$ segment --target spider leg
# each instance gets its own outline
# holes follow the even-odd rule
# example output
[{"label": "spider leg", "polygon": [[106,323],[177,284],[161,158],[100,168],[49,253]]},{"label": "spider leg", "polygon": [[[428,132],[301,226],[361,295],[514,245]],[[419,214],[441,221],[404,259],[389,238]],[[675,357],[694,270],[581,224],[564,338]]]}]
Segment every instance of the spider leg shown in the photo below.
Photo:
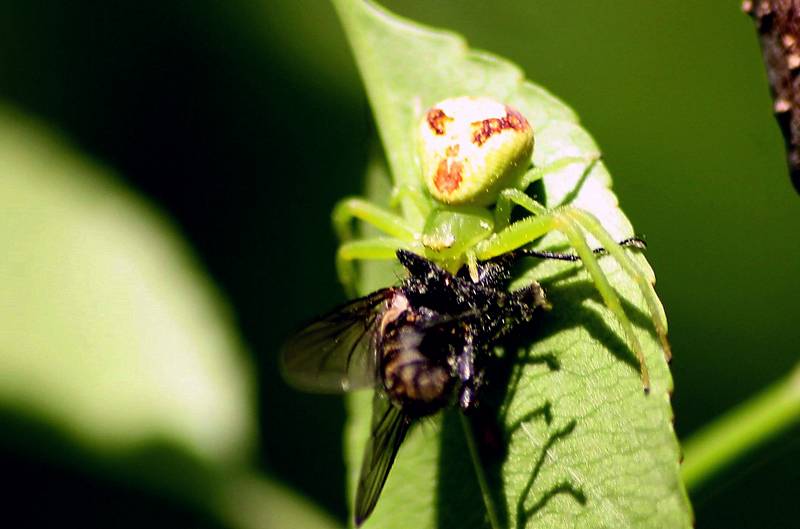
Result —
[{"label": "spider leg", "polygon": [[[545,177],[549,174],[560,171],[573,164],[585,164],[584,174],[588,174],[600,159],[600,153],[595,154],[583,157],[563,157],[548,165],[541,167],[534,167],[527,171],[520,179],[515,187],[517,189],[523,191],[528,188],[531,184]],[[507,198],[501,195],[497,201],[495,209],[495,226],[498,231],[503,228],[509,225],[510,217],[514,204]]]},{"label": "spider leg", "polygon": [[591,213],[575,208],[564,208],[564,213],[578,222],[584,229],[598,240],[615,259],[623,269],[637,284],[649,308],[652,320],[662,346],[667,361],[671,360],[671,348],[667,339],[667,329],[666,316],[652,284],[644,270],[626,253],[614,242],[612,237],[596,218]]},{"label": "spider leg", "polygon": [[339,201],[333,210],[332,217],[333,224],[340,241],[344,242],[353,239],[351,220],[357,219],[373,226],[382,232],[392,237],[404,240],[413,240],[416,235],[415,230],[400,216],[361,198],[351,197]]},{"label": "spider leg", "polygon": [[527,217],[516,222],[478,243],[475,248],[475,253],[479,260],[484,261],[497,257],[517,249],[554,230],[559,229],[555,226],[553,216],[543,215]]},{"label": "spider leg", "polygon": [[[478,246],[478,255],[480,259],[490,258],[515,249],[553,230],[563,233],[576,251],[605,303],[618,320],[640,364],[640,373],[645,391],[649,391],[649,374],[645,361],[642,347],[640,342],[614,288],[611,284],[585,240],[578,222],[560,208],[556,210],[548,210],[521,191],[514,189],[508,189],[501,192],[501,197],[530,211],[534,216],[517,221],[488,239]],[[621,250],[609,235],[610,245],[606,239],[600,242],[609,247],[608,252]]]},{"label": "spider leg", "polygon": [[408,243],[400,239],[386,238],[373,238],[358,240],[348,241],[341,244],[336,255],[336,266],[339,279],[349,296],[354,297],[356,294],[355,275],[353,265],[354,260],[391,260],[395,258],[397,250],[408,247]]},{"label": "spider leg", "polygon": [[400,207],[405,199],[409,200],[423,217],[427,217],[433,207],[422,191],[406,184],[399,184],[394,187],[391,194],[389,204],[393,208]]},{"label": "spider leg", "polygon": [[573,164],[578,163],[585,164],[587,172],[591,170],[595,163],[600,160],[600,153],[596,153],[588,156],[570,156],[561,158],[548,165],[540,167],[535,167],[524,173],[516,187],[521,190],[524,190],[534,182],[539,180],[550,174],[561,170]]},{"label": "spider leg", "polygon": [[562,226],[559,230],[567,237],[580,257],[584,266],[591,276],[606,305],[616,316],[629,340],[640,364],[641,377],[645,392],[649,392],[649,374],[641,344],[626,313],[623,308],[614,288],[611,284],[585,240],[578,226],[563,218]]},{"label": "spider leg", "polygon": [[[352,261],[359,259],[391,259],[398,248],[405,247],[417,238],[417,234],[410,224],[397,214],[359,198],[351,197],[339,201],[332,212],[333,226],[342,245],[337,253],[336,264],[338,276],[349,296],[355,294],[355,271]],[[353,220],[359,220],[392,237],[353,241],[354,236],[352,228]]]}]

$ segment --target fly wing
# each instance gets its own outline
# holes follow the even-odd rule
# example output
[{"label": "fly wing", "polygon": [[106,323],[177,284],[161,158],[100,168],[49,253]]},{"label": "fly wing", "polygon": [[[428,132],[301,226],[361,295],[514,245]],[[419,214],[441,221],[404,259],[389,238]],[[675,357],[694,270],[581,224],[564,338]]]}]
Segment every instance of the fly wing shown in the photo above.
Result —
[{"label": "fly wing", "polygon": [[380,392],[376,392],[373,401],[372,432],[366,447],[360,473],[356,496],[355,511],[355,524],[357,528],[370,515],[376,504],[401,444],[405,437],[412,422],[412,418],[400,409],[391,404],[387,398]]},{"label": "fly wing", "polygon": [[369,295],[352,301],[315,320],[288,340],[282,350],[282,365],[285,378],[293,385],[306,391],[329,392],[338,392],[365,387],[373,387],[377,379],[376,360],[373,337],[381,307],[384,301],[391,297],[393,288],[379,290]]}]

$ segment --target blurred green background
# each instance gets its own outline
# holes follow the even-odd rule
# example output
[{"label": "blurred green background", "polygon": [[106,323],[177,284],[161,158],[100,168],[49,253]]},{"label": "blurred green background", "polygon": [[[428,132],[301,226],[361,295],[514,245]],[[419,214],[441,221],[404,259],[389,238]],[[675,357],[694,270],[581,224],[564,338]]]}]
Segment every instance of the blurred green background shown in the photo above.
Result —
[{"label": "blurred green background", "polygon": [[[340,398],[304,395],[288,389],[277,374],[278,345],[299,323],[344,299],[335,279],[329,213],[337,198],[358,192],[374,129],[358,75],[332,7],[323,0],[112,2],[1,0],[0,11],[0,233],[7,245],[0,271],[0,420],[0,467],[10,488],[2,516],[27,520],[23,525],[265,527],[327,525],[346,516],[341,433],[345,412]],[[789,183],[753,26],[734,1],[677,2],[511,1],[507,2],[392,0],[383,5],[415,20],[461,32],[472,45],[506,57],[574,108],[602,148],[624,210],[650,245],[648,253],[670,321],[674,358],[676,431],[682,438],[788,371],[798,360],[797,301],[800,297],[800,200]],[[800,431],[795,428],[692,495],[699,527],[797,527],[796,497],[800,491]]]}]

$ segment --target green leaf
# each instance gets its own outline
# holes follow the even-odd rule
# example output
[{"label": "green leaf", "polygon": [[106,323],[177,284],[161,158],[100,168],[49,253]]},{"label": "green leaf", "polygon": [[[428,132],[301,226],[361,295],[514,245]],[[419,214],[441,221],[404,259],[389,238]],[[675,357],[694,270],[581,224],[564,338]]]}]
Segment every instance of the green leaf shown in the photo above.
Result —
[{"label": "green leaf", "polygon": [[6,248],[0,263],[0,411],[4,424],[4,442],[75,467],[88,474],[121,479],[185,503],[198,512],[236,528],[293,527],[332,529],[340,526],[317,507],[269,477],[248,470],[256,435],[251,369],[228,308],[169,221],[99,167],[72,151],[59,137],[15,111],[0,104],[0,236]]},{"label": "green leaf", "polygon": [[[643,344],[652,379],[652,393],[643,394],[638,368],[617,321],[607,310],[581,265],[545,261],[522,272],[519,283],[536,279],[546,287],[553,309],[521,344],[511,371],[488,381],[487,406],[494,401],[506,452],[489,451],[479,464],[490,485],[491,502],[502,527],[675,528],[692,526],[691,510],[679,473],[679,448],[673,430],[669,398],[673,383],[645,304],[635,284],[608,257],[600,261],[621,297]],[[462,95],[487,95],[520,109],[533,125],[536,139],[534,160],[539,166],[566,156],[586,156],[599,151],[589,134],[581,128],[573,111],[543,89],[526,80],[516,66],[489,54],[470,50],[459,36],[401,19],[366,1],[334,0],[367,88],[394,183],[413,183],[418,176],[414,130],[422,112],[440,99]],[[487,510],[456,410],[422,421],[402,446],[383,493],[366,527],[488,527]],[[597,164],[585,180],[576,164],[546,178],[543,189],[548,207],[567,202],[593,213],[618,241],[635,233],[609,188],[611,179],[603,163]],[[363,393],[351,397],[346,435],[349,482],[353,491],[369,429],[371,395]],[[387,197],[385,172],[374,162],[368,178],[373,197]],[[364,290],[386,285],[387,274],[366,266]],[[554,232],[539,241],[542,248],[564,248],[564,239]],[[637,256],[639,264],[651,271],[643,256]]]},{"label": "green leaf", "polygon": [[0,406],[27,421],[43,424],[59,434],[64,442],[96,457],[124,458],[157,446],[169,446],[207,465],[237,465],[248,459],[256,437],[252,399],[253,383],[250,368],[226,305],[197,264],[187,246],[165,218],[103,170],[70,150],[57,136],[13,110],[0,106],[0,236],[5,248],[0,267]]},{"label": "green leaf", "polygon": [[307,529],[338,529],[342,527],[338,521],[334,520],[318,506],[312,503],[308,499],[267,477],[251,474],[245,474],[227,480],[215,497],[216,511],[229,527],[240,529],[298,528]]}]

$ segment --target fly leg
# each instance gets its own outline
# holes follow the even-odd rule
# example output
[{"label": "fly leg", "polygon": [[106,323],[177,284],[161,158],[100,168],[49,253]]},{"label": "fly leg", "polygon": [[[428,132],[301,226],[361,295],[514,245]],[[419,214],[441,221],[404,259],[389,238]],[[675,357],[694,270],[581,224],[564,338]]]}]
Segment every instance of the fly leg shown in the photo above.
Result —
[{"label": "fly leg", "polygon": [[459,387],[458,396],[458,403],[463,412],[468,412],[476,406],[477,402],[477,394],[479,389],[482,384],[483,375],[483,371],[476,369],[475,360],[475,356],[476,352],[472,340],[468,340],[463,349],[456,359],[456,374],[461,383]]}]

